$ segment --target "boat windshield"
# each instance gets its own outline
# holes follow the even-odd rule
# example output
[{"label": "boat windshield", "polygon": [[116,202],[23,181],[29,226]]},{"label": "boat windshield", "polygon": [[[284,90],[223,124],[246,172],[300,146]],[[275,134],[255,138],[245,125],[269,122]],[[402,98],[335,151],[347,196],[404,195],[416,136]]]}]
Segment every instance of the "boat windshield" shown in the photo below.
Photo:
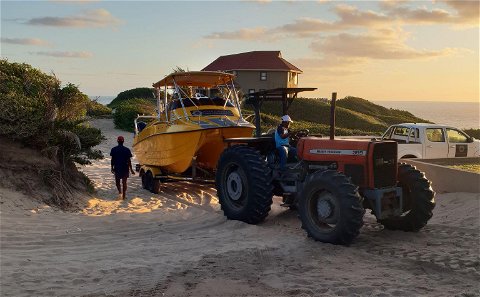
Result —
[{"label": "boat windshield", "polygon": [[[197,98],[193,97],[192,100],[188,100],[182,99],[185,107],[190,107],[195,105],[198,106],[212,105],[219,106],[234,107],[234,106],[230,100],[226,100],[222,98],[218,97],[211,98],[207,97],[203,97]],[[168,105],[167,109],[169,110],[173,110],[178,108],[182,108],[182,103],[181,105],[180,99],[173,99],[172,101],[168,103]]]}]

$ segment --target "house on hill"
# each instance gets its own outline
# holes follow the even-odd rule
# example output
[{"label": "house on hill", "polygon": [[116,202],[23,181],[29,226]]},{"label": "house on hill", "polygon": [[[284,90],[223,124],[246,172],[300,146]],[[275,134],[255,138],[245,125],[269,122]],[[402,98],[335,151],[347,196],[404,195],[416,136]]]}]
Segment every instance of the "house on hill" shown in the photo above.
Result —
[{"label": "house on hill", "polygon": [[289,88],[298,87],[298,77],[302,72],[301,70],[289,62],[283,59],[280,51],[252,51],[243,53],[221,56],[201,70],[204,71],[222,71],[232,73],[236,75],[235,81],[239,84],[244,94],[252,93],[269,89],[290,87]]}]

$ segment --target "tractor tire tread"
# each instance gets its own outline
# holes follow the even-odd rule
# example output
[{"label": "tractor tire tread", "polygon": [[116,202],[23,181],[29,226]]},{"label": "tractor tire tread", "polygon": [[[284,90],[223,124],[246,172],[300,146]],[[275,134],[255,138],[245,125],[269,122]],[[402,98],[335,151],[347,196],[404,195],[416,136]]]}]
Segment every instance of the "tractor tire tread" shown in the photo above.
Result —
[{"label": "tractor tire tread", "polygon": [[404,211],[409,211],[407,214],[397,217],[380,220],[379,221],[386,229],[395,230],[400,230],[408,232],[417,232],[426,225],[428,221],[433,215],[433,210],[435,206],[434,198],[435,194],[431,187],[431,182],[426,178],[424,174],[411,165],[403,163],[399,165],[398,171],[399,183],[402,184],[407,184],[411,186],[411,191],[413,202],[412,209],[404,209]]},{"label": "tractor tire tread", "polygon": [[[221,208],[227,218],[238,220],[251,224],[256,224],[262,222],[268,215],[271,209],[272,199],[272,191],[273,187],[271,181],[271,173],[265,162],[259,152],[249,146],[239,145],[226,149],[222,154],[220,158],[216,176],[216,186]],[[226,198],[221,185],[222,181],[222,165],[230,160],[233,160],[248,167],[248,173],[250,180],[248,196],[248,203],[240,213],[232,210],[224,200]]]}]

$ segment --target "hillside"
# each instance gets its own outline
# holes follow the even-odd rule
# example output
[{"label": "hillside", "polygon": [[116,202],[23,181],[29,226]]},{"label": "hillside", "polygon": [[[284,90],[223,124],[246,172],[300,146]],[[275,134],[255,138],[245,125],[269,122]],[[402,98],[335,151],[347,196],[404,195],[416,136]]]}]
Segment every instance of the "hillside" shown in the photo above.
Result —
[{"label": "hillside", "polygon": [[[336,116],[336,121],[337,131],[339,135],[353,135],[369,133],[374,134],[378,134],[384,131],[389,125],[405,122],[428,122],[428,121],[417,117],[406,111],[386,108],[364,99],[352,97],[347,97],[337,101]],[[308,98],[297,98],[292,104],[288,112],[295,122],[296,129],[302,127],[307,127],[312,131],[318,131],[318,133],[325,133],[328,131],[330,116],[330,105],[320,100]],[[264,102],[261,108],[262,116],[266,126],[264,130],[272,124],[274,125],[278,124],[278,117],[281,116],[282,110],[281,104],[277,102]],[[252,106],[244,106],[248,112],[253,112]],[[269,121],[272,116],[273,124]]]},{"label": "hillside", "polygon": [[348,96],[343,99],[337,101],[337,106],[341,107],[361,113],[372,116],[383,121],[389,125],[408,122],[430,122],[430,121],[417,117],[411,113],[407,111],[397,109],[387,108],[380,105],[375,104],[367,100],[361,98]]},{"label": "hillside", "polygon": [[151,88],[139,87],[141,88],[129,89],[131,90],[126,90],[118,94],[107,106],[112,109],[116,108],[123,103],[129,100],[137,98],[150,100],[154,105],[156,101],[154,94],[154,90],[155,89]]}]

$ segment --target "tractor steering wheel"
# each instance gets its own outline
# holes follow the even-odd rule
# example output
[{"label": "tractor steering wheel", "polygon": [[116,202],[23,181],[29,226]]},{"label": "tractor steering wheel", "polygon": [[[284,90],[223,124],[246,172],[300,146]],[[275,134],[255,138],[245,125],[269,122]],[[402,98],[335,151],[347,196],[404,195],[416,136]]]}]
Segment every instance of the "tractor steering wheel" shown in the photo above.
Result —
[{"label": "tractor steering wheel", "polygon": [[309,130],[307,129],[300,129],[302,130],[293,131],[291,135],[290,140],[293,144],[296,144],[300,138],[305,137],[307,137],[309,134]]}]

